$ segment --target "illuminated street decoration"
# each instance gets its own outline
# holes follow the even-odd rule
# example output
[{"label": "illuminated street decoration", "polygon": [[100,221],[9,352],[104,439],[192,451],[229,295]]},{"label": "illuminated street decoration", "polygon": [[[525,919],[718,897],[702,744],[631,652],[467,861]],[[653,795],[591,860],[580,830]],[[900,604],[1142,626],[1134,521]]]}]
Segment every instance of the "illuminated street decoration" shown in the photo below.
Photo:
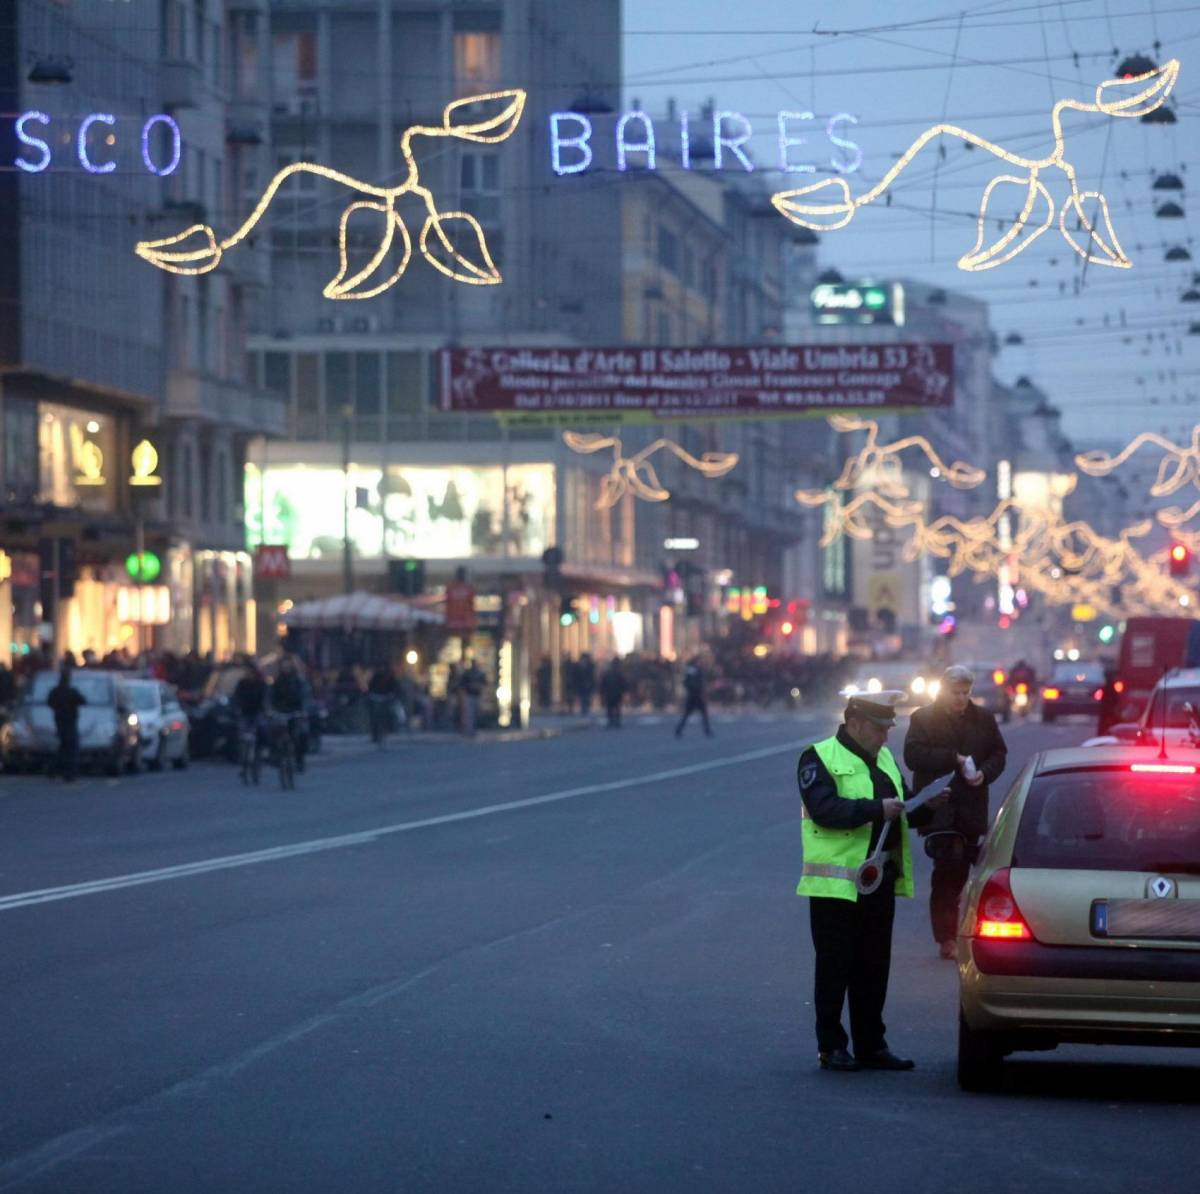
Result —
[{"label": "illuminated street decoration", "polygon": [[[1076,168],[1067,158],[1062,113],[1068,111],[1128,118],[1141,117],[1160,108],[1174,88],[1181,64],[1174,58],[1161,67],[1129,79],[1111,79],[1098,84],[1092,103],[1067,98],[1055,104],[1050,117],[1054,140],[1053,152],[1043,158],[1025,158],[961,127],[943,123],[927,128],[872,188],[854,198],[845,177],[832,177],[792,190],[777,192],[771,199],[777,210],[792,222],[815,231],[832,232],[849,224],[857,210],[882,196],[925,146],[941,135],[957,137],[971,147],[981,148],[1024,173],[995,175],[987,184],[979,207],[976,245],[956,263],[965,271],[989,269],[1009,261],[1045,232],[1055,220],[1055,204],[1041,177],[1042,171],[1056,168],[1065,174],[1071,190],[1058,212],[1059,231],[1074,251],[1093,264],[1130,269],[1131,265],[1112,228],[1106,196],[1097,191],[1080,191]],[[1024,188],[1023,206],[1015,221],[993,242],[985,245],[988,204],[997,186]],[[1099,213],[1095,223],[1085,214],[1084,204],[1094,199]],[[1083,245],[1074,235],[1069,223],[1087,234]],[[814,201],[821,192],[838,196],[834,201]]]},{"label": "illuminated street decoration", "polygon": [[162,484],[162,477],[155,474],[160,460],[157,451],[148,439],[144,439],[136,445],[131,454],[132,473],[130,477],[130,484],[139,487],[155,487]]},{"label": "illuminated street decoration", "polygon": [[826,548],[843,534],[856,540],[868,540],[874,537],[873,524],[863,515],[869,506],[881,511],[890,526],[912,526],[920,517],[925,507],[921,501],[893,501],[870,489],[845,503],[835,491],[811,491],[797,490],[795,496],[800,503],[810,508],[827,507],[824,530],[818,546]]},{"label": "illuminated street decoration", "polygon": [[585,455],[608,449],[613,451],[612,470],[603,478],[600,498],[596,502],[595,509],[610,509],[628,492],[647,501],[661,502],[670,499],[670,491],[663,486],[650,458],[660,450],[666,450],[710,480],[725,475],[735,467],[739,458],[736,453],[706,452],[698,459],[678,444],[662,437],[628,458],[623,455],[623,446],[620,437],[567,431],[563,433],[563,440],[571,450]]},{"label": "illuminated street decoration", "polygon": [[[222,241],[207,224],[196,224],[169,238],[139,242],[134,251],[152,264],[174,274],[193,275],[208,273],[219,265],[224,252],[236,246],[252,232],[281,186],[294,175],[306,173],[346,186],[361,196],[343,210],[338,231],[340,269],[322,291],[328,299],[368,299],[385,292],[403,276],[412,255],[412,238],[394,203],[403,195],[412,193],[423,201],[428,215],[417,240],[419,250],[429,264],[453,280],[472,285],[495,285],[503,279],[492,258],[482,226],[470,212],[439,210],[433,193],[420,183],[419,170],[412,148],[413,137],[450,138],[483,144],[499,144],[512,135],[521,120],[526,98],[524,90],[516,89],[465,98],[446,105],[441,126],[409,126],[401,136],[400,149],[409,171],[404,181],[395,187],[376,186],[320,164],[296,161],[278,171],[245,221]],[[360,228],[370,223],[376,233],[381,220],[383,226],[377,247],[365,265],[351,269],[348,233],[352,222]],[[394,248],[399,247],[398,259],[384,266]],[[471,249],[458,247],[460,235]]]},{"label": "illuminated street decoration", "polygon": [[[844,135],[847,126],[857,125],[858,117],[844,111],[824,119],[809,111],[780,110],[776,114],[777,164],[769,167],[755,162],[746,149],[755,132],[751,119],[736,110],[705,112],[705,134],[711,149],[711,169],[747,172],[770,169],[789,174],[831,169],[842,175],[858,172],[864,157],[859,145]],[[660,149],[655,125],[673,124],[678,137],[678,165],[687,171],[695,168],[693,143],[698,123],[686,109],[666,121],[656,121],[639,109],[630,109],[616,119],[614,134],[617,170],[631,170],[630,154],[641,154],[638,170],[658,171],[666,155]],[[549,115],[550,164],[556,177],[585,173],[594,165],[596,155],[595,128],[590,117],[581,111],[556,111]],[[823,161],[796,161],[792,152],[809,143],[809,137],[798,135],[807,125],[820,128],[822,121],[825,136],[833,149]]]},{"label": "illuminated street decoration", "polygon": [[[147,171],[160,177],[171,175],[179,166],[182,153],[181,129],[173,117],[162,112],[148,117],[142,122],[140,137],[141,159]],[[53,164],[53,137],[37,136],[37,126],[47,130],[52,123],[52,117],[44,111],[31,109],[16,115],[13,128],[17,140],[23,148],[12,164],[24,173],[35,174],[48,170]],[[94,126],[101,125],[116,129],[119,119],[111,113],[89,113],[80,120],[74,139],[76,158],[86,173],[107,174],[116,170],[117,162],[110,158],[104,161],[95,160],[89,150],[88,139]],[[151,147],[152,131],[159,125],[165,126],[171,140],[171,156],[165,164],[156,162]],[[105,135],[105,147],[116,145],[117,132]],[[64,140],[68,142],[72,139],[64,134]],[[36,153],[37,157],[29,157],[28,153]]]},{"label": "illuminated street decoration", "polygon": [[877,489],[886,496],[894,498],[908,497],[910,491],[904,483],[901,453],[912,447],[924,454],[930,465],[940,477],[956,488],[969,489],[977,486],[987,477],[984,471],[960,461],[947,465],[924,436],[909,436],[884,446],[878,444],[879,425],[876,421],[852,416],[836,415],[829,418],[829,425],[840,434],[867,430],[867,442],[857,455],[847,461],[840,476],[833,484],[835,489],[846,490],[857,488],[865,475],[873,472]]},{"label": "illuminated street decoration", "polygon": [[[1200,425],[1192,429],[1191,443],[1185,446],[1177,444],[1154,432],[1143,432],[1130,441],[1118,454],[1112,455],[1100,450],[1079,454],[1075,459],[1077,466],[1090,476],[1106,476],[1121,466],[1144,445],[1151,444],[1164,452],[1155,481],[1149,489],[1150,496],[1157,498],[1173,495],[1189,484],[1200,491]],[[1200,497],[1188,507],[1172,506],[1158,511],[1156,517],[1160,524],[1175,531],[1184,526],[1200,514]]]}]

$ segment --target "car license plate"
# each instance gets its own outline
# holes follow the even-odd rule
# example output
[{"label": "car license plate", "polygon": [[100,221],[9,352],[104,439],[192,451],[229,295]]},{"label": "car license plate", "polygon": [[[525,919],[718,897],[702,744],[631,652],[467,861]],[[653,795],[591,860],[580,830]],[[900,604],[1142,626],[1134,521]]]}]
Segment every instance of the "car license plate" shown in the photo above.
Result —
[{"label": "car license plate", "polygon": [[1200,940],[1200,900],[1182,899],[1156,899],[1152,900],[1132,900],[1094,901],[1091,910],[1091,931],[1093,936],[1107,938],[1129,938],[1187,940]]}]

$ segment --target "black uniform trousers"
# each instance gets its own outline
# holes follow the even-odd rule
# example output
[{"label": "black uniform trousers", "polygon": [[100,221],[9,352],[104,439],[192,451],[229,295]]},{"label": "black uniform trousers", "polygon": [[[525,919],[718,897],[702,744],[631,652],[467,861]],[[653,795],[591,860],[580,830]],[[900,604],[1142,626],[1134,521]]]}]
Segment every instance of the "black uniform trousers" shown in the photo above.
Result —
[{"label": "black uniform trousers", "polygon": [[934,940],[939,943],[956,940],[959,918],[961,893],[966,884],[975,851],[969,844],[961,858],[935,858],[932,872],[929,903],[931,924]]},{"label": "black uniform trousers", "polygon": [[821,1053],[848,1047],[848,1038],[841,1021],[843,1005],[848,995],[851,1033],[855,1054],[861,1056],[886,1047],[885,1028],[882,1016],[888,985],[895,900],[893,883],[886,880],[873,895],[860,895],[856,902],[831,897],[810,897],[811,930],[816,954],[814,994],[818,1048]]}]

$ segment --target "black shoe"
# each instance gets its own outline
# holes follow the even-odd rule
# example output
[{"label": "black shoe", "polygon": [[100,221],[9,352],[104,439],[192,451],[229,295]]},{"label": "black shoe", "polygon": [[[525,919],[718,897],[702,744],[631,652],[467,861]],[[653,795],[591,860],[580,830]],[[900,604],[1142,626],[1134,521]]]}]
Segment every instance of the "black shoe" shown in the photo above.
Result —
[{"label": "black shoe", "polygon": [[819,1052],[818,1056],[820,1068],[826,1070],[845,1072],[851,1072],[860,1070],[861,1066],[859,1061],[852,1057],[846,1049],[842,1048],[828,1051]]},{"label": "black shoe", "polygon": [[899,1058],[886,1047],[855,1058],[858,1067],[869,1069],[896,1071],[907,1071],[915,1068],[915,1063],[912,1059]]}]

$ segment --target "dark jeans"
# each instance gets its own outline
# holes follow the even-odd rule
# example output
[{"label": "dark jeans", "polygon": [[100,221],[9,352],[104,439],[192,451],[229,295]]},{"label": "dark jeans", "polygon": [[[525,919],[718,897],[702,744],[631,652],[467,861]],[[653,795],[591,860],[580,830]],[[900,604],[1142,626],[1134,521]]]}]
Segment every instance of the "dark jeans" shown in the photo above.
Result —
[{"label": "dark jeans", "polygon": [[79,738],[77,729],[66,730],[58,728],[58,748],[56,766],[58,773],[66,780],[70,781],[75,779],[78,771],[79,749]]},{"label": "dark jeans", "polygon": [[961,859],[935,859],[932,873],[929,906],[931,924],[934,940],[939,943],[956,940],[959,917],[959,899],[967,881],[975,850],[970,845]]},{"label": "dark jeans", "polygon": [[697,697],[687,696],[684,711],[675,731],[676,735],[680,735],[692,713],[698,711],[701,715],[705,734],[710,736],[712,732],[709,721],[706,702],[703,697]]},{"label": "dark jeans", "polygon": [[608,725],[612,727],[620,727],[621,723],[621,701],[611,702],[606,703],[607,721]]},{"label": "dark jeans", "polygon": [[828,897],[810,897],[811,928],[816,954],[814,994],[818,1048],[821,1052],[847,1048],[848,1038],[841,1022],[843,1004],[848,996],[851,1034],[857,1056],[886,1047],[885,1026],[882,1017],[889,977],[895,897],[892,883],[886,881],[876,892],[868,896],[860,895],[856,902]]}]

